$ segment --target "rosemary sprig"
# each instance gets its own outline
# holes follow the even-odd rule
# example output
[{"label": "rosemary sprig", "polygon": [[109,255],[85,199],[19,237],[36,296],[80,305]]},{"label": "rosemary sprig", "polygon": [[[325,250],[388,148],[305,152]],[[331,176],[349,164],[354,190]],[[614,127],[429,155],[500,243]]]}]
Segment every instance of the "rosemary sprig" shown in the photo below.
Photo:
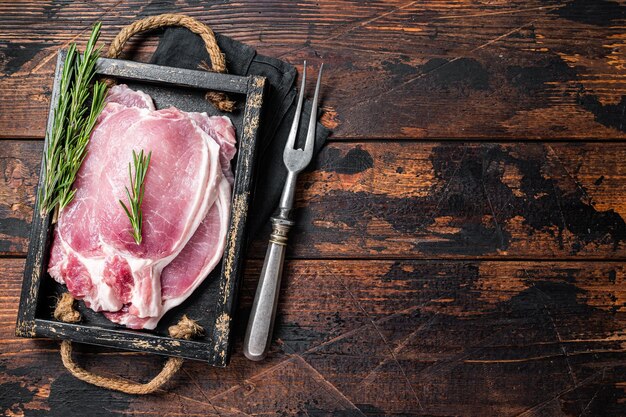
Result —
[{"label": "rosemary sprig", "polygon": [[104,106],[104,99],[106,95],[106,84],[96,81],[90,88],[95,72],[95,65],[102,49],[94,47],[100,35],[101,22],[95,24],[83,55],[78,52],[74,42],[69,46],[61,77],[58,103],[53,113],[53,124],[48,136],[48,145],[44,155],[44,171],[45,175],[43,185],[39,190],[40,211],[45,214],[56,207],[63,208],[72,201],[76,191],[71,188],[86,154],[86,147],[98,116]]},{"label": "rosemary sprig", "polygon": [[130,208],[126,206],[122,200],[118,200],[120,204],[129,218],[132,228],[131,234],[138,245],[142,242],[142,214],[141,207],[143,199],[145,186],[144,182],[150,161],[152,152],[145,156],[142,149],[138,155],[133,149],[132,153],[133,157],[134,173],[132,171],[130,162],[128,165],[128,169],[130,180],[130,190],[126,186],[126,193]]}]

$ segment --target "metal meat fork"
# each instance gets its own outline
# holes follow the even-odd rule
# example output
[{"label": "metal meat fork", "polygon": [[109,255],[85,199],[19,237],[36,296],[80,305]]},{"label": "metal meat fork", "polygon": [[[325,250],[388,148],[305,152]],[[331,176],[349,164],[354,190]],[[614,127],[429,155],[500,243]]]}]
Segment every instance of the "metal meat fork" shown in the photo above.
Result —
[{"label": "metal meat fork", "polygon": [[288,230],[295,224],[291,219],[296,183],[298,174],[307,167],[312,158],[316,131],[317,109],[323,63],[320,67],[312,105],[306,140],[304,149],[294,149],[302,109],[306,79],[306,60],[305,62],[295,116],[283,154],[283,159],[288,172],[280,201],[278,215],[271,218],[272,226],[272,232],[267,250],[245,336],[244,345],[244,355],[249,359],[255,361],[264,359],[269,349],[276,310],[286,248]]}]

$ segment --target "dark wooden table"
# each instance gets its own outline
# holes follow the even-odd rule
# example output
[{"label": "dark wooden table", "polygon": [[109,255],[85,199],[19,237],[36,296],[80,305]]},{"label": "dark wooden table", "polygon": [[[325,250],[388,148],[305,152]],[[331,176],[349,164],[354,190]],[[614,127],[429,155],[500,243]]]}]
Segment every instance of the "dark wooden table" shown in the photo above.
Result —
[{"label": "dark wooden table", "polygon": [[[0,136],[0,253],[0,411],[7,415],[50,416],[250,416],[254,415],[309,416],[453,416],[626,416],[626,267],[626,3],[611,0],[529,1],[311,1],[236,2],[107,0],[89,1],[25,1],[0,3]],[[91,23],[102,19],[105,43],[132,20],[165,12],[187,13],[267,54],[298,64],[304,59],[329,65],[323,88],[324,123],[335,131],[313,171],[302,178],[298,192],[299,222],[287,264],[272,356],[263,363],[250,363],[240,354],[243,331],[266,243],[258,241],[252,250],[241,295],[235,349],[230,367],[219,370],[198,362],[187,362],[174,380],[155,396],[135,397],[94,388],[72,378],[62,366],[56,341],[16,339],[14,328],[56,51],[73,40],[83,45]],[[91,370],[145,381],[159,368],[163,358],[135,353],[122,353],[85,346],[78,349],[77,359]],[[156,38],[144,35],[132,41],[126,58],[143,60],[154,49]]]}]

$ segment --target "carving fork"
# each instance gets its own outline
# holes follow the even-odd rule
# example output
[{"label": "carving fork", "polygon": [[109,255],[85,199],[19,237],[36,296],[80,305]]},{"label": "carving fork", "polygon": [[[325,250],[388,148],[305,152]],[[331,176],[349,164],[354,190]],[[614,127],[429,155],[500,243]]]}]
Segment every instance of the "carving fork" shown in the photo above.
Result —
[{"label": "carving fork", "polygon": [[270,346],[286,249],[288,231],[295,224],[291,219],[297,177],[300,172],[306,168],[312,159],[316,130],[318,100],[323,64],[320,67],[313,100],[305,145],[303,149],[294,149],[302,108],[306,77],[306,60],[305,62],[295,115],[284,151],[283,158],[288,173],[280,201],[278,215],[271,218],[272,230],[256,293],[246,331],[244,343],[244,354],[249,360],[258,361],[264,359]]}]

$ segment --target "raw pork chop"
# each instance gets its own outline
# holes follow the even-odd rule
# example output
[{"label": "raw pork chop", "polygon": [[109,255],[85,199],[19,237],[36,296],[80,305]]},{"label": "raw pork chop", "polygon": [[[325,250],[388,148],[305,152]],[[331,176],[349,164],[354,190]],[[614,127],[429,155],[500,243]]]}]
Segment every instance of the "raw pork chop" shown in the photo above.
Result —
[{"label": "raw pork chop", "polygon": [[[154,327],[164,313],[187,298],[221,258],[226,233],[230,199],[230,161],[235,151],[234,128],[227,118],[209,117],[204,113],[185,113],[173,108],[156,111],[150,97],[121,85],[110,89],[105,108],[92,135],[87,154],[75,185],[77,192],[73,202],[61,212],[55,234],[48,272],[58,281],[67,285],[69,291],[96,311],[119,312],[109,316],[116,321],[135,327]],[[153,152],[145,186],[146,191],[143,204],[143,242],[138,246],[130,235],[130,224],[117,199],[124,199],[124,187],[129,184],[127,166],[133,149]],[[180,253],[181,259],[168,266]]]},{"label": "raw pork chop", "polygon": [[180,253],[163,271],[161,275],[161,286],[163,306],[161,314],[157,317],[145,318],[140,318],[130,313],[126,307],[118,312],[105,312],[106,317],[110,320],[134,329],[146,328],[153,329],[161,318],[166,312],[182,303],[202,282],[220,261],[224,248],[230,210],[229,206],[231,191],[229,181],[224,178],[221,183],[217,200],[186,246]]},{"label": "raw pork chop", "polygon": [[224,116],[207,118],[205,113],[195,113],[187,113],[198,125],[204,131],[217,141],[221,148],[220,157],[220,161],[224,175],[232,185],[234,179],[231,167],[231,161],[236,152],[236,143],[232,124],[228,118]]}]

